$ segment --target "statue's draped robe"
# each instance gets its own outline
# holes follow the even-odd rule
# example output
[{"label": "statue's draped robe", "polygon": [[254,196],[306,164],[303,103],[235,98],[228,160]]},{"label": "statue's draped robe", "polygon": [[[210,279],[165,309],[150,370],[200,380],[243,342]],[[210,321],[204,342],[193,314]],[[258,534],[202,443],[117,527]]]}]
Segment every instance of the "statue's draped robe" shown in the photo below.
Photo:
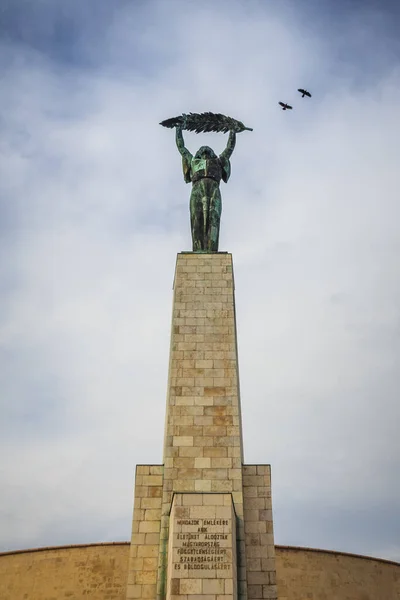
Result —
[{"label": "statue's draped robe", "polygon": [[185,148],[182,159],[184,179],[186,183],[192,182],[192,190],[190,200],[191,226],[193,246],[193,251],[199,250],[208,251],[218,251],[220,219],[222,210],[222,203],[219,185],[222,178],[226,184],[230,176],[231,167],[229,159],[223,153],[218,157],[194,157]]}]

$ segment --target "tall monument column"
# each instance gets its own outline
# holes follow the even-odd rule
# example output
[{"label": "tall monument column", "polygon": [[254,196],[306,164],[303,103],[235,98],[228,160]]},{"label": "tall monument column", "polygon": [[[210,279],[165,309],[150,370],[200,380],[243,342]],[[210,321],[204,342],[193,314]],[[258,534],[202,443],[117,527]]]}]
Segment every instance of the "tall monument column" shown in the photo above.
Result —
[{"label": "tall monument column", "polygon": [[163,465],[138,466],[136,472],[135,499],[127,592],[127,600],[146,598],[162,600],[200,600],[277,599],[271,496],[270,465],[244,465],[238,368],[232,255],[220,252],[204,253],[187,252],[178,254],[175,277]]}]

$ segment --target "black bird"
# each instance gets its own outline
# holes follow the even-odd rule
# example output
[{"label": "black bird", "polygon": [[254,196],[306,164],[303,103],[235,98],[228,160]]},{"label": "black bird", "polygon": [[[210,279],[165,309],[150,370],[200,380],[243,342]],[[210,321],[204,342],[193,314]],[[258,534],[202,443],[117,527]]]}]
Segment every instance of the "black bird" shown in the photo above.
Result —
[{"label": "black bird", "polygon": [[298,89],[298,93],[299,92],[302,94],[302,98],[304,98],[304,96],[310,97],[311,99],[311,93],[304,89],[300,89],[302,88]]},{"label": "black bird", "polygon": [[287,103],[279,102],[279,104],[282,108],[282,110],[292,109],[292,106],[288,105]]}]

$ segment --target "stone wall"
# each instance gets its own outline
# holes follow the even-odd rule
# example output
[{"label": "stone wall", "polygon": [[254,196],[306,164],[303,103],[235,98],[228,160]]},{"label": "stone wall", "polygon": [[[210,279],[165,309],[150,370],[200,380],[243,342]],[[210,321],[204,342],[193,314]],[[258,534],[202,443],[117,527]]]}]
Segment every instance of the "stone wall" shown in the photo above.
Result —
[{"label": "stone wall", "polygon": [[155,600],[156,594],[159,557],[163,479],[164,465],[138,465],[136,469],[135,486],[135,495],[129,563],[128,568],[126,598],[130,600],[141,598]]},{"label": "stone wall", "polygon": [[303,548],[285,547],[276,547],[276,565],[279,600],[400,600],[400,564],[352,555]]},{"label": "stone wall", "polygon": [[243,465],[244,522],[245,526],[246,562],[248,589],[248,600],[264,600],[277,598],[275,556],[275,549],[273,531],[273,525],[271,491],[271,470],[270,465]]},{"label": "stone wall", "polygon": [[[0,600],[125,600],[129,552],[129,543],[117,543],[82,546],[60,547],[0,554]],[[400,564],[382,560],[312,549],[276,546],[276,565],[279,600],[400,600]]]},{"label": "stone wall", "polygon": [[0,600],[58,600],[62,599],[79,600],[120,600],[125,599],[126,592],[129,550],[129,544],[106,544],[49,548],[5,554],[0,554]]}]

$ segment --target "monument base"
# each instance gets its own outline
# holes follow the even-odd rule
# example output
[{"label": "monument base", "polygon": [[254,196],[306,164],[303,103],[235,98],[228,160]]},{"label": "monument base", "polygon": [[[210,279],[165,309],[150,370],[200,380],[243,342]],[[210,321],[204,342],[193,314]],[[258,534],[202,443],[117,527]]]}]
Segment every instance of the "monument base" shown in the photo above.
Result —
[{"label": "monument base", "polygon": [[[135,497],[128,577],[127,600],[166,598],[170,600],[188,600],[192,595],[194,600],[234,600],[246,597],[250,600],[277,600],[277,595],[272,511],[270,465],[242,465],[243,481],[245,551],[245,564],[241,564],[237,551],[238,517],[235,512],[231,494],[205,493],[174,493],[169,518],[169,533],[167,543],[160,538],[162,514],[163,465],[138,465],[136,470]],[[238,573],[241,569],[246,571],[247,589],[239,593],[238,586]]]}]

